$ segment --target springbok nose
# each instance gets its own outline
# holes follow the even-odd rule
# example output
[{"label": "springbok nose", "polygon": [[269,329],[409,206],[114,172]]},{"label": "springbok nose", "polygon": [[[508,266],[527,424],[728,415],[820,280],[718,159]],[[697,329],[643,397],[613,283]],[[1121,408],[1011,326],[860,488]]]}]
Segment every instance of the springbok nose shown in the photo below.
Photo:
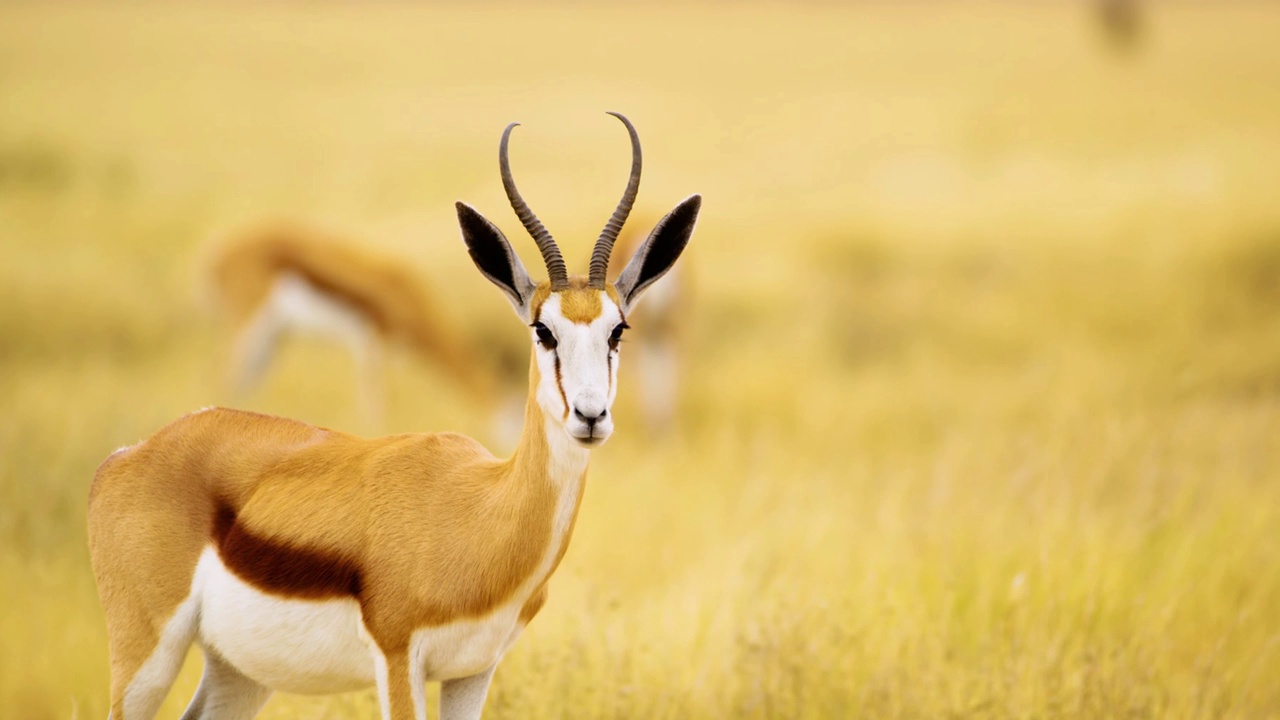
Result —
[{"label": "springbok nose", "polygon": [[592,427],[600,420],[607,416],[607,409],[602,409],[596,414],[592,415],[590,408],[586,414],[575,406],[574,411],[574,415],[581,421],[588,425],[588,427]]}]

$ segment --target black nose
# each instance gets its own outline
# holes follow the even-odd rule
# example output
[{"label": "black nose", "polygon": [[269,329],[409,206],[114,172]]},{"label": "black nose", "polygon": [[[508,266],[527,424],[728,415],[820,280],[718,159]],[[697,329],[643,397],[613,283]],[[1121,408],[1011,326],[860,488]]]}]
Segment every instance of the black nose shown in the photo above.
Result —
[{"label": "black nose", "polygon": [[608,411],[607,410],[601,410],[599,414],[595,416],[589,416],[583,413],[575,407],[574,410],[574,415],[581,421],[588,425],[589,428],[594,426],[595,423],[606,416]]}]

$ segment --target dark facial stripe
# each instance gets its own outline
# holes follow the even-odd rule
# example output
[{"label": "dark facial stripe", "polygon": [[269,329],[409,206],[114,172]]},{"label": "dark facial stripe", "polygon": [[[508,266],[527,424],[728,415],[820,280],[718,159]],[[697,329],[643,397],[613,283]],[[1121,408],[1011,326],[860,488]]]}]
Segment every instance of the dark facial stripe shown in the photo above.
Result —
[{"label": "dark facial stripe", "polygon": [[554,368],[556,384],[564,407],[564,413],[563,420],[567,421],[569,414],[569,406],[567,401],[567,397],[562,386],[561,367],[559,353],[554,353]]},{"label": "dark facial stripe", "polygon": [[[557,389],[561,398],[564,409],[563,420],[567,421],[569,414],[569,406],[567,401],[567,397],[562,387],[561,367],[559,354],[553,349],[554,367],[554,371]],[[541,308],[540,304],[534,314],[534,324],[540,323]],[[531,388],[529,392],[536,392],[536,389]],[[536,346],[532,352],[537,353]]]},{"label": "dark facial stripe", "polygon": [[338,597],[359,597],[362,587],[360,570],[354,561],[329,552],[292,547],[283,542],[254,535],[237,523],[235,511],[226,505],[220,505],[215,513],[213,535],[222,562],[239,578],[263,591],[288,597],[315,599]]}]

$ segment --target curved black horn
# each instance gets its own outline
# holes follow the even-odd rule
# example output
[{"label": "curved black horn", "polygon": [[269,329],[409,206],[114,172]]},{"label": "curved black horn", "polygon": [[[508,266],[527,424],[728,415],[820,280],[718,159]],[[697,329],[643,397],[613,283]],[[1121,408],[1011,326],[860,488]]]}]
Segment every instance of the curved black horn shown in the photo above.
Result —
[{"label": "curved black horn", "polygon": [[613,246],[633,206],[638,193],[642,162],[640,143],[636,129],[626,117],[619,113],[609,112],[608,114],[618,118],[626,127],[629,133],[632,147],[632,165],[628,183],[621,200],[599,237],[593,251],[589,271],[589,286],[598,289],[604,289],[609,261]]},{"label": "curved black horn", "polygon": [[509,137],[512,131],[519,123],[513,122],[506,127],[502,135],[499,152],[500,169],[503,186],[511,205],[524,226],[536,243],[542,255],[547,268],[552,290],[560,290],[568,287],[568,282],[566,266],[560,251],[551,235],[529,207],[517,189],[511,172],[508,154]]}]

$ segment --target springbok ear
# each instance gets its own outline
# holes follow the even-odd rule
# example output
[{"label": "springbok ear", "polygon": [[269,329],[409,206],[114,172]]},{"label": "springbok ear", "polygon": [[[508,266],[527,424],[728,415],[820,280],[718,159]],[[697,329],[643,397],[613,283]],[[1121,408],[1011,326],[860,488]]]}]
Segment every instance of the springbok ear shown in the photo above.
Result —
[{"label": "springbok ear", "polygon": [[531,322],[529,302],[535,287],[523,265],[500,230],[472,207],[459,201],[456,208],[464,242],[472,259],[481,273],[504,292],[523,321]]},{"label": "springbok ear", "polygon": [[695,227],[701,203],[701,196],[695,194],[682,201],[658,223],[618,277],[614,284],[621,301],[623,314],[627,314],[642,292],[666,273],[673,265],[687,244]]}]

